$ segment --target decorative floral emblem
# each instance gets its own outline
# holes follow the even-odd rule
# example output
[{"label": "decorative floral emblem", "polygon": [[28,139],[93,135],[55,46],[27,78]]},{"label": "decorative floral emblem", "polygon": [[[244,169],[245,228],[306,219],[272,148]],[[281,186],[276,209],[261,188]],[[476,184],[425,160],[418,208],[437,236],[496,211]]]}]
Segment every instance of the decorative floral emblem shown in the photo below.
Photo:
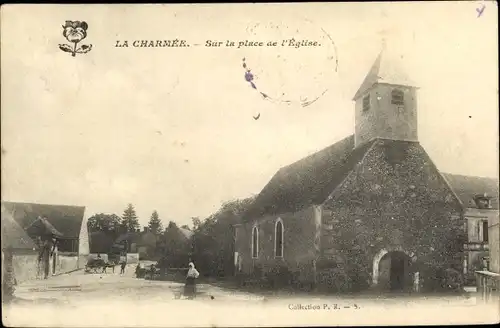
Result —
[{"label": "decorative floral emblem", "polygon": [[77,46],[81,41],[86,38],[87,34],[88,24],[84,21],[71,21],[67,20],[63,26],[63,36],[73,45],[65,44],[59,44],[60,49],[65,52],[71,53],[73,57],[76,56],[77,53],[82,54],[88,53],[92,48],[92,44]]}]

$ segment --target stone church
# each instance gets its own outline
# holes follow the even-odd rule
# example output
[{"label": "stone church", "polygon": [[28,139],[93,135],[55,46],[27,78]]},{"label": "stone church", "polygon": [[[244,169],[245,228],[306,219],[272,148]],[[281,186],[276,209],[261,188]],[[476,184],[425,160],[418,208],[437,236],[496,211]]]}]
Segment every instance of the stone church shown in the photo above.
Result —
[{"label": "stone church", "polygon": [[306,288],[323,288],[333,291],[391,290],[396,291],[424,291],[440,289],[446,276],[462,275],[465,255],[463,246],[467,241],[467,227],[463,204],[460,199],[419,142],[417,126],[417,88],[382,50],[353,99],[355,103],[355,133],[324,149],[280,169],[263,189],[243,215],[241,223],[235,226],[235,264],[239,275],[248,281],[271,281],[275,283],[292,284]]}]

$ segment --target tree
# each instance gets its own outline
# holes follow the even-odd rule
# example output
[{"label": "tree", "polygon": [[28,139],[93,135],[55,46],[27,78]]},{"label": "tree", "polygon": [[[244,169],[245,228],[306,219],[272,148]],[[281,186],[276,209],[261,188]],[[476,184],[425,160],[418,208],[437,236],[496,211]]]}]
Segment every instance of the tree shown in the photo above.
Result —
[{"label": "tree", "polygon": [[88,219],[87,226],[90,233],[100,231],[110,232],[114,231],[118,231],[121,221],[120,217],[114,214],[110,214],[98,213],[100,214],[95,214]]},{"label": "tree", "polygon": [[119,235],[123,232],[121,228],[121,219],[118,215],[110,214],[99,213],[95,214],[88,219],[87,225],[89,233],[89,241],[91,252],[109,252],[111,249],[113,243]]},{"label": "tree", "polygon": [[193,240],[193,259],[200,270],[205,274],[213,276],[219,276],[232,273],[234,269],[234,234],[233,225],[240,222],[241,215],[249,206],[255,198],[251,197],[240,200],[234,200],[224,203],[218,211],[209,217],[203,223],[194,223],[195,229]]},{"label": "tree", "polygon": [[137,216],[134,207],[131,203],[129,203],[122,216],[121,226],[123,227],[126,232],[133,232],[137,230],[139,226],[139,224]]},{"label": "tree", "polygon": [[192,217],[193,229],[194,230],[198,229],[198,227],[202,224],[201,220],[197,217]]},{"label": "tree", "polygon": [[160,246],[162,258],[162,267],[168,266],[169,267],[186,267],[188,262],[191,249],[191,245],[190,240],[187,240],[178,227],[174,222],[170,221],[169,224],[161,238],[161,246]]},{"label": "tree", "polygon": [[150,231],[157,235],[162,233],[163,229],[163,226],[158,214],[156,210],[152,213],[150,220],[148,224],[148,227]]}]

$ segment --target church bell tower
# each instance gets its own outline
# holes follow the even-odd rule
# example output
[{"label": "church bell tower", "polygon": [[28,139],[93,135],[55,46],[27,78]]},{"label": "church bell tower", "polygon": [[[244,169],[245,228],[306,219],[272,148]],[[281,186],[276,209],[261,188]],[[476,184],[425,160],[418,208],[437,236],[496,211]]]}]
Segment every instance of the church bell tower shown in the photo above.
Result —
[{"label": "church bell tower", "polygon": [[355,147],[376,138],[418,142],[417,119],[417,107],[416,86],[407,76],[401,67],[403,56],[395,56],[389,53],[385,42],[383,47],[353,99],[355,103]]}]

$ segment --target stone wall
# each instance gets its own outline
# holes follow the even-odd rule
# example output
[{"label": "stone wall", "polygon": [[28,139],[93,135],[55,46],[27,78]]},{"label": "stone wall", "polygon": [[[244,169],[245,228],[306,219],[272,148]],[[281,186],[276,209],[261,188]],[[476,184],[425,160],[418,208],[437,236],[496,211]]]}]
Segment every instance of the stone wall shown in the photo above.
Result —
[{"label": "stone wall", "polygon": [[[59,253],[56,258],[56,269],[55,274],[60,274],[70,272],[79,269],[79,259],[78,255],[67,255]],[[52,264],[52,258],[51,260],[51,266]]]},{"label": "stone wall", "polygon": [[[314,246],[314,240],[316,228],[314,222],[314,211],[312,207],[306,209],[296,213],[290,213],[273,216],[267,216],[253,222],[249,222],[242,225],[237,228],[236,247],[240,261],[239,265],[242,275],[268,277],[285,268],[289,273],[290,277],[285,279],[291,279],[308,283],[314,281],[314,275],[313,262],[316,257],[316,252]],[[283,223],[283,257],[275,257],[275,225],[279,217]],[[251,254],[252,244],[252,230],[255,224],[258,228],[259,234],[259,250],[258,257],[254,259]]]},{"label": "stone wall", "polygon": [[86,256],[90,253],[89,234],[87,225],[88,219],[85,215],[81,225],[79,236],[79,243],[78,252],[80,256]]},{"label": "stone wall", "polygon": [[385,249],[403,251],[417,263],[412,266],[430,287],[434,278],[432,270],[438,267],[452,267],[462,273],[463,254],[462,246],[466,239],[465,224],[459,203],[419,143],[378,140],[366,154],[362,161],[323,205],[323,231],[321,239],[321,259],[318,263],[320,268],[334,268],[338,271],[336,280],[344,283],[342,288],[352,290],[363,290],[373,285],[373,264],[375,255]]},{"label": "stone wall", "polygon": [[499,239],[500,237],[500,227],[499,222],[498,211],[495,216],[490,219],[489,224],[489,238],[490,260],[490,271],[500,274],[500,251],[499,253],[500,245]]},{"label": "stone wall", "polygon": [[37,279],[38,261],[38,254],[34,253],[29,254],[15,254],[13,257],[14,273],[18,284],[19,284],[25,281],[33,280]]},{"label": "stone wall", "polygon": [[88,261],[90,255],[78,255],[78,267],[81,269],[85,268],[86,265]]},{"label": "stone wall", "polygon": [[139,254],[137,253],[127,253],[127,264],[130,264],[139,263]]},{"label": "stone wall", "polygon": [[[396,88],[404,93],[404,106],[392,104],[392,99],[391,92],[395,89],[394,85],[378,84],[366,92],[364,96],[356,100],[355,107],[355,118],[356,122],[355,129],[355,144],[358,146],[375,138],[383,138],[418,141],[417,99],[415,88],[401,87]],[[363,110],[363,97],[370,94],[370,107],[367,111]]]}]

